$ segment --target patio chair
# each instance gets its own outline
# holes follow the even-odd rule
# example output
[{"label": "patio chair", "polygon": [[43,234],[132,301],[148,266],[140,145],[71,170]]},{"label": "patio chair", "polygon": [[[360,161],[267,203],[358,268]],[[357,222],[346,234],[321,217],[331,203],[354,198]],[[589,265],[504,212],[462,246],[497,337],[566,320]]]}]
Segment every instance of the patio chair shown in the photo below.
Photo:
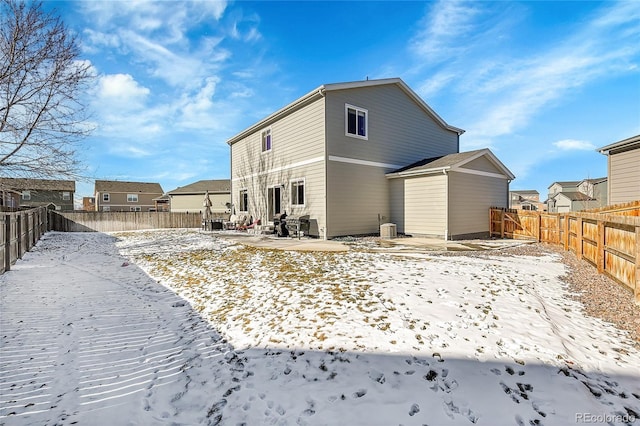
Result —
[{"label": "patio chair", "polygon": [[236,229],[237,224],[238,220],[238,216],[234,214],[232,214],[229,218],[229,220],[224,222],[223,227],[226,230],[231,230]]},{"label": "patio chair", "polygon": [[261,224],[261,223],[260,219],[257,219],[248,224],[241,225],[236,229],[241,230],[246,230],[253,229],[257,226]]}]

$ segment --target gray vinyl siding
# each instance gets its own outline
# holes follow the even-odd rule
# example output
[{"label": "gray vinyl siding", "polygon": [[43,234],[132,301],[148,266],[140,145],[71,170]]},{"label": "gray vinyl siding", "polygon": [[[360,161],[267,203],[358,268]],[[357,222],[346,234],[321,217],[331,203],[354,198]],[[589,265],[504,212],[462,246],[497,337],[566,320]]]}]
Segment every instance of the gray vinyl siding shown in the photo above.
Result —
[{"label": "gray vinyl siding", "polygon": [[[417,104],[412,100],[396,85],[388,85],[374,87],[342,90],[327,92],[326,97],[327,123],[327,155],[358,159],[394,165],[402,167],[421,159],[449,154],[458,152],[458,134],[444,129],[435,121]],[[345,103],[368,110],[368,140],[363,140],[345,135]]]},{"label": "gray vinyl siding", "polygon": [[[171,195],[171,212],[194,212],[203,211],[204,207],[203,204],[205,193],[201,194],[189,194]],[[215,213],[223,213],[227,210],[225,203],[230,202],[230,194],[209,194],[209,197],[212,203],[211,211]]]},{"label": "gray vinyl siding", "polygon": [[494,173],[501,173],[501,171],[497,169],[495,165],[485,156],[480,157],[463,165],[464,168],[482,171]]},{"label": "gray vinyl siding", "polygon": [[370,234],[379,232],[379,226],[378,215],[384,216],[382,221],[386,222],[390,219],[388,181],[384,174],[384,170],[378,167],[345,163],[330,160],[327,164],[327,187],[329,188],[327,200],[328,206],[327,227],[328,233],[326,237],[330,238],[338,236]]},{"label": "gray vinyl siding", "polygon": [[508,183],[507,179],[479,175],[470,173],[450,172],[449,177],[449,232],[452,239],[473,235],[488,234],[489,230],[489,207],[508,207]]},{"label": "gray vinyl siding", "polygon": [[572,211],[572,203],[570,199],[563,194],[560,194],[555,198],[556,202],[554,212],[559,213],[567,213],[571,211]]},{"label": "gray vinyl siding", "polygon": [[[458,134],[444,129],[417,104],[406,95],[397,85],[370,87],[326,92],[326,99],[327,173],[328,237],[346,235],[379,233],[379,214],[384,222],[394,220],[389,203],[389,183],[384,174],[424,158],[444,155],[458,152]],[[368,110],[368,140],[363,140],[345,135],[345,104]],[[352,164],[331,160],[332,156],[350,160]],[[355,164],[359,161],[378,163],[369,165]]]},{"label": "gray vinyl siding", "polygon": [[[266,222],[266,200],[267,188],[274,185],[284,186],[283,197],[283,207],[288,214],[300,215],[305,214],[309,215],[317,232],[326,227],[325,218],[325,147],[324,98],[321,98],[267,126],[249,135],[231,146],[231,198],[237,213],[240,205],[239,191],[246,188],[249,192],[249,214]],[[305,207],[293,207],[290,203],[290,180],[300,178],[305,179]],[[262,154],[261,132],[269,126],[272,131],[272,151]]]},{"label": "gray vinyl siding", "polygon": [[609,155],[609,204],[615,204],[624,203],[637,200],[640,200],[640,168],[637,167],[640,162],[640,148],[628,151]]},{"label": "gray vinyl siding", "polygon": [[447,177],[442,174],[436,174],[419,177],[402,179],[404,186],[404,233],[411,235],[423,235],[443,237],[448,228],[447,223],[447,216],[448,212],[447,203]]},{"label": "gray vinyl siding", "polygon": [[388,180],[389,189],[390,211],[390,218],[384,222],[396,223],[398,233],[405,233],[405,207],[404,203],[405,199],[405,188],[404,179],[397,178]]}]

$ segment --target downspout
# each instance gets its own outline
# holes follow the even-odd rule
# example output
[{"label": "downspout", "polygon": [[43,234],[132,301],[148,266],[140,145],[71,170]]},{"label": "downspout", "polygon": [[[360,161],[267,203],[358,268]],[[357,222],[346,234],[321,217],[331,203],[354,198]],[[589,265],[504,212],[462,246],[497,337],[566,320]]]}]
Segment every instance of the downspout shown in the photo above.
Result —
[{"label": "downspout", "polygon": [[[328,159],[326,118],[326,101],[325,99],[324,106],[324,224],[319,226],[321,227],[318,230],[320,239],[327,240],[328,214],[328,189],[327,191],[328,183]],[[321,97],[326,99],[324,87],[320,87],[318,90],[318,93]]]}]

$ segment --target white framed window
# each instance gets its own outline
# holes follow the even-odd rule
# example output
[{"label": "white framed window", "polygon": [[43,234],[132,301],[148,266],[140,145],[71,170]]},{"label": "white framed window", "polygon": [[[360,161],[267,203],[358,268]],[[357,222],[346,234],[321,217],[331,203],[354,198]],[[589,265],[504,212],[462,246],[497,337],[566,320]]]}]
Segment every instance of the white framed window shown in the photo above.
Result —
[{"label": "white framed window", "polygon": [[141,211],[141,207],[139,206],[131,206],[130,209],[130,211],[137,212]]},{"label": "white framed window", "polygon": [[31,196],[30,191],[26,190],[24,191],[22,191],[22,200],[26,200],[27,201],[31,200]]},{"label": "white framed window", "polygon": [[104,193],[103,192],[102,197],[103,202],[109,202],[110,200],[110,194],[108,193]]},{"label": "white framed window", "polygon": [[290,181],[291,189],[291,204],[297,206],[303,206],[305,203],[305,179],[294,179]]},{"label": "white framed window", "polygon": [[261,139],[262,153],[271,151],[272,147],[272,137],[271,128],[267,128],[261,132]]},{"label": "white framed window", "polygon": [[239,191],[239,211],[244,212],[248,212],[248,191],[245,189],[243,189]]},{"label": "white framed window", "polygon": [[368,110],[351,105],[345,103],[345,134],[348,136],[368,140]]},{"label": "white framed window", "polygon": [[138,194],[127,194],[127,202],[138,202]]},{"label": "white framed window", "polygon": [[63,192],[62,193],[62,199],[66,201],[70,200],[70,192],[65,191]]},{"label": "white framed window", "polygon": [[102,211],[107,212],[111,211],[110,210],[110,206],[103,206],[102,209]]}]

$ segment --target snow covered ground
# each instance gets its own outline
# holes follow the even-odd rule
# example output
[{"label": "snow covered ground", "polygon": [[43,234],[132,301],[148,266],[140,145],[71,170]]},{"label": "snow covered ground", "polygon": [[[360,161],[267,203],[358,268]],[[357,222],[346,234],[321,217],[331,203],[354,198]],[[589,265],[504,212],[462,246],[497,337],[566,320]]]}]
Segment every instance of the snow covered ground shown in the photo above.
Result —
[{"label": "snow covered ground", "polygon": [[566,269],[556,256],[443,256],[421,253],[398,254],[374,252],[359,244],[347,253],[287,252],[246,247],[208,233],[191,230],[164,230],[112,234],[49,234],[9,272],[0,277],[0,320],[2,343],[0,350],[0,424],[164,424],[467,425],[640,424],[640,353],[623,333],[605,322],[585,316],[580,305],[569,298],[561,278]]}]

